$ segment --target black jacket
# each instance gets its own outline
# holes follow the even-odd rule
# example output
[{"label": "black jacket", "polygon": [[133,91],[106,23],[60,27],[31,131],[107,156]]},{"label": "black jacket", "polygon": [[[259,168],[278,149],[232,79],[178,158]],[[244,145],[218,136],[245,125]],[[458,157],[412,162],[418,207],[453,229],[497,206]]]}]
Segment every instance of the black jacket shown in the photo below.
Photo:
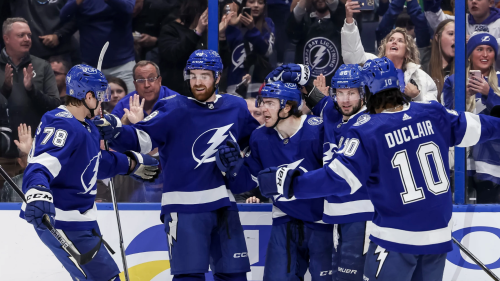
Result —
[{"label": "black jacket", "polygon": [[160,65],[159,65],[162,78],[162,85],[166,86],[176,92],[186,95],[191,95],[187,87],[184,82],[183,71],[190,55],[197,49],[206,49],[206,31],[202,36],[198,36],[195,32],[182,24],[175,21],[163,26],[158,40],[158,44],[160,55]]},{"label": "black jacket", "polygon": [[[28,0],[10,0],[11,14],[14,17],[22,17],[28,21],[32,34],[32,46],[29,52],[33,55],[40,58],[47,59],[51,56],[64,54],[68,54],[72,51],[71,42],[71,37],[77,30],[75,18],[74,19],[63,24],[60,23],[60,12],[62,7],[66,4],[67,0],[52,0],[48,1],[44,4],[41,4],[36,1]],[[50,34],[55,34],[59,36],[59,45],[53,48],[45,46],[39,36],[48,35]]]},{"label": "black jacket", "polygon": [[[4,96],[8,102],[8,106],[10,122],[10,127],[13,132],[13,139],[18,139],[17,128],[21,123],[25,123],[30,126],[34,135],[44,113],[56,108],[60,105],[59,95],[53,71],[51,67],[47,61],[31,55],[25,57],[17,67],[13,67],[14,76],[13,77],[13,86],[11,91],[6,90],[4,83],[5,77],[5,67],[7,63],[13,65],[3,49],[0,54],[0,94]],[[23,79],[24,79],[23,70],[31,63],[33,66],[33,77],[32,82],[33,86],[31,90],[27,91],[24,86]]]},{"label": "black jacket", "polygon": [[311,76],[314,78],[322,74],[326,77],[327,85],[330,85],[331,78],[335,72],[343,63],[341,45],[341,37],[340,33],[345,17],[345,6],[340,2],[336,11],[330,13],[330,18],[319,19],[314,13],[306,13],[301,22],[297,22],[293,13],[290,14],[287,23],[286,32],[291,41],[296,44],[295,63],[305,64],[311,67]]}]

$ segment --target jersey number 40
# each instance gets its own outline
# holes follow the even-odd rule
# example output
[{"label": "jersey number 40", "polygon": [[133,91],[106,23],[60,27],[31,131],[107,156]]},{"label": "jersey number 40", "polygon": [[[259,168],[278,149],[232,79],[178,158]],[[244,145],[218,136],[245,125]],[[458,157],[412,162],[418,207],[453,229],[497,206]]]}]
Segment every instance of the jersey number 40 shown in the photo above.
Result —
[{"label": "jersey number 40", "polygon": [[[416,153],[417,158],[420,165],[421,173],[424,177],[427,188],[432,194],[437,195],[442,194],[447,192],[449,188],[449,181],[440,151],[438,145],[433,142],[427,142],[419,146]],[[392,168],[399,168],[399,172],[405,191],[401,193],[401,197],[404,204],[411,203],[425,199],[425,194],[421,187],[417,187],[415,180],[415,175],[420,173],[415,173],[410,164],[408,152],[404,149],[395,153],[392,159]],[[431,159],[436,170],[437,178],[435,178],[431,169]]]}]

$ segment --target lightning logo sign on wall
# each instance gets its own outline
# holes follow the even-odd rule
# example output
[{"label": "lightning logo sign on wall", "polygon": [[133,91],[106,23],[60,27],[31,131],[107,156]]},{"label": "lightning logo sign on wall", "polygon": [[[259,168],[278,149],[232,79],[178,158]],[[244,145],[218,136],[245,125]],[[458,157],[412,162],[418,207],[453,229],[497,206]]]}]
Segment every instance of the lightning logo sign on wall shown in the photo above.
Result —
[{"label": "lightning logo sign on wall", "polygon": [[231,124],[221,127],[208,130],[203,133],[197,138],[193,144],[192,149],[192,155],[197,164],[195,169],[199,167],[201,164],[206,163],[214,162],[215,158],[214,154],[216,153],[218,147],[222,144],[224,144],[229,135],[236,143],[237,141],[233,134],[229,131],[234,123]]},{"label": "lightning logo sign on wall", "polygon": [[311,38],[304,46],[303,58],[304,64],[305,64],[311,67],[311,76],[316,77],[322,74],[325,76],[331,75],[337,67],[339,62],[339,53],[335,44],[330,40],[326,38],[322,37]]},{"label": "lightning logo sign on wall", "polygon": [[[244,66],[243,64],[245,60],[246,56],[245,48],[243,43],[239,45],[234,49],[234,50],[231,57],[234,68],[233,71],[234,71],[239,68],[244,68]],[[250,44],[250,49],[252,49],[251,46]]]}]

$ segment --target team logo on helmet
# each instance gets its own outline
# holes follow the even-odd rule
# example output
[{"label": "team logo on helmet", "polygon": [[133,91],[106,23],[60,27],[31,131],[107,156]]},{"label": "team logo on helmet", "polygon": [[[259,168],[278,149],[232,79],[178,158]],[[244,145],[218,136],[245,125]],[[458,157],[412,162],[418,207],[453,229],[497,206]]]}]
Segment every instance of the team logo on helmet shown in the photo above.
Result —
[{"label": "team logo on helmet", "polygon": [[323,119],[319,117],[313,117],[308,120],[308,124],[313,126],[317,125],[321,125],[319,124],[323,123]]},{"label": "team logo on helmet", "polygon": [[352,125],[354,126],[359,126],[368,122],[371,118],[369,114],[364,114],[359,117],[358,118],[355,124]]},{"label": "team logo on helmet", "polygon": [[243,43],[239,45],[234,49],[234,50],[231,57],[232,58],[232,62],[234,67],[233,71],[234,71],[239,68],[244,68],[244,66],[243,64],[245,60],[246,56],[245,48]]},{"label": "team logo on helmet", "polygon": [[81,68],[84,72],[89,74],[93,74],[97,73],[97,69],[96,69],[92,67],[88,67],[82,66]]},{"label": "team logo on helmet", "polygon": [[303,60],[305,64],[311,67],[311,76],[316,77],[322,74],[325,76],[331,75],[337,67],[339,62],[339,53],[335,44],[330,40],[326,38],[322,37],[316,37],[309,40],[305,45],[303,55]]},{"label": "team logo on helmet", "polygon": [[297,89],[297,85],[294,83],[284,83],[284,85],[286,88],[293,89]]}]

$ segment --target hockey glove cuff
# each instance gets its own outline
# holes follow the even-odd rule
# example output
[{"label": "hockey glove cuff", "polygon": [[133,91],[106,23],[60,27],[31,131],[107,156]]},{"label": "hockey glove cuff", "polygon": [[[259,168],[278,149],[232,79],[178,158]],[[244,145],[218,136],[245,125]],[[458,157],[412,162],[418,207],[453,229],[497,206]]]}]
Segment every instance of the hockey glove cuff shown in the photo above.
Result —
[{"label": "hockey glove cuff", "polygon": [[135,161],[135,166],[133,169],[129,169],[128,175],[138,181],[143,182],[153,182],[159,175],[160,170],[158,168],[159,162],[153,157],[147,154],[143,154],[137,153],[133,151],[126,151],[125,154],[126,155]]},{"label": "hockey glove cuff", "polygon": [[227,177],[231,179],[232,178],[236,177],[239,170],[243,164],[244,160],[241,155],[240,150],[238,143],[232,140],[228,140],[225,145],[220,145],[216,153],[216,163],[218,167],[221,171],[226,173]]},{"label": "hockey glove cuff", "polygon": [[283,65],[278,67],[272,71],[266,76],[265,81],[266,83],[270,83],[281,80],[281,75],[283,71]]},{"label": "hockey glove cuff", "polygon": [[293,198],[293,179],[301,174],[300,170],[296,169],[292,169],[285,167],[270,167],[272,168],[267,168],[259,172],[258,177],[259,187],[262,194],[266,197],[270,198],[276,195],[283,195],[287,199]]},{"label": "hockey glove cuff", "polygon": [[49,218],[51,224],[54,225],[55,223],[54,216],[55,218],[55,208],[53,202],[53,198],[51,190],[42,186],[31,186],[28,190],[25,195],[26,201],[25,217],[26,221],[34,225],[38,229],[43,230],[47,229],[43,222],[43,218],[46,213]]},{"label": "hockey glove cuff", "polygon": [[97,126],[99,131],[101,135],[101,138],[105,140],[112,140],[116,138],[120,133],[122,129],[122,124],[120,118],[114,115],[110,114],[105,114],[103,118],[102,118],[98,116],[97,117],[93,119],[93,123]]}]

